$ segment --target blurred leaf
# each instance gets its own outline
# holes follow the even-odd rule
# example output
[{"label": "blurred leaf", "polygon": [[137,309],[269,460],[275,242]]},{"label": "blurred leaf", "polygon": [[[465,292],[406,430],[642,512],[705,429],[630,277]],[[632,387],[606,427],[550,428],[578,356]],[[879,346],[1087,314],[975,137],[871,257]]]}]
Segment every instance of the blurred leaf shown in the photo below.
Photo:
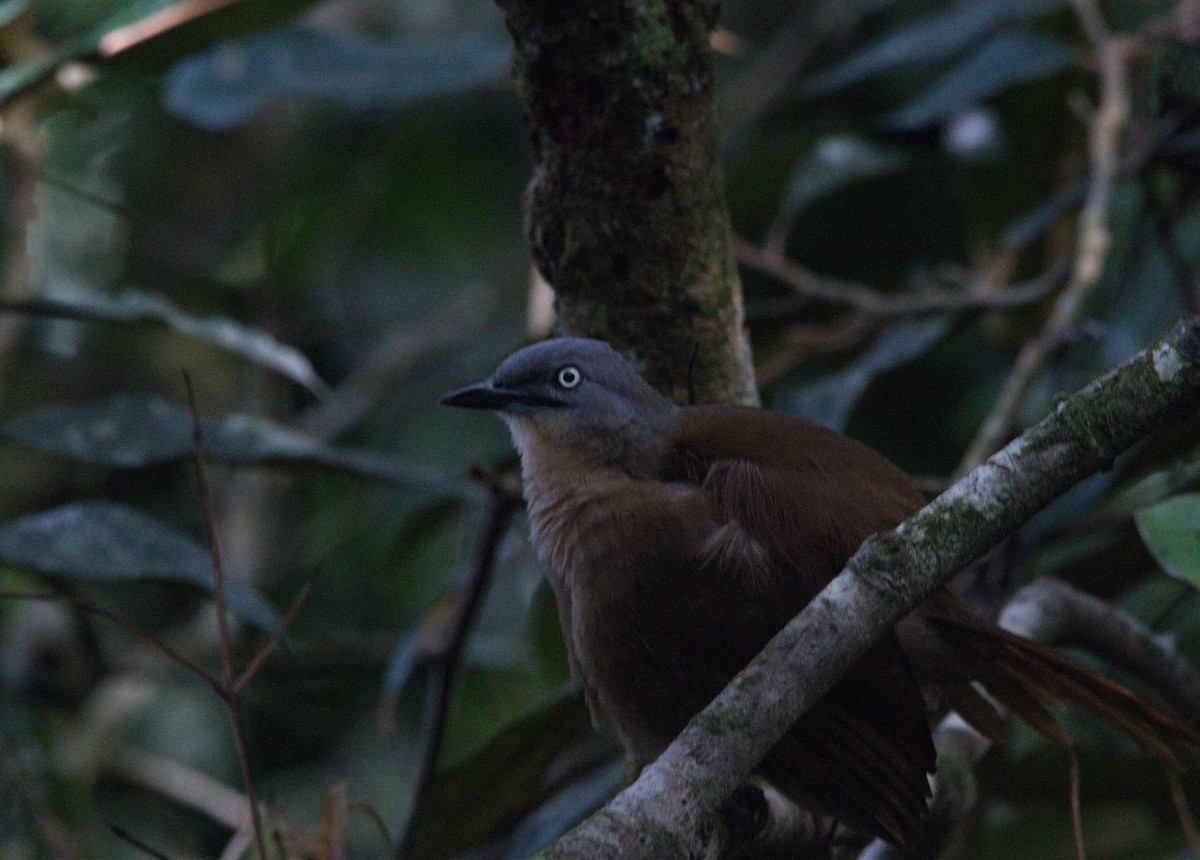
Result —
[{"label": "blurred leaf", "polygon": [[570,751],[593,737],[590,718],[578,691],[553,697],[496,735],[477,752],[437,775],[429,794],[426,814],[414,823],[411,858],[447,858],[499,836],[537,806],[557,771],[570,762]]},{"label": "blurred leaf", "polygon": [[34,86],[52,74],[59,65],[76,53],[72,47],[67,49],[53,52],[37,58],[20,63],[0,71],[0,107],[14,96]]},{"label": "blurred leaf", "polygon": [[815,200],[853,182],[887,173],[900,167],[907,161],[904,155],[881,147],[863,138],[851,135],[833,135],[820,140],[809,155],[793,171],[781,210],[785,215],[794,215]]},{"label": "blurred leaf", "polygon": [[957,54],[1000,25],[1011,22],[1032,19],[1065,6],[1067,0],[992,0],[988,2],[971,2],[967,1],[950,11],[931,16],[899,29],[856,53],[845,61],[829,69],[810,76],[805,85],[805,92],[810,95],[824,95],[898,66],[945,59]]},{"label": "blurred leaf", "polygon": [[560,792],[526,818],[516,829],[504,857],[508,860],[520,860],[531,856],[549,845],[586,816],[592,813],[620,787],[625,777],[624,761],[617,760],[596,770]]},{"label": "blurred leaf", "polygon": [[44,55],[22,62],[0,73],[0,106],[27,89],[39,83],[54,72],[62,63],[94,53],[104,35],[112,30],[164,9],[176,0],[135,0],[98,26],[86,33],[65,42]]},{"label": "blurred leaf", "polygon": [[295,24],[238,42],[225,42],[204,53],[178,62],[164,82],[164,103],[173,114],[208,129],[227,130],[244,123],[273,102],[286,97],[322,99],[355,111],[401,108],[423,98],[467,90],[499,81],[509,68],[511,52],[507,42],[472,34],[438,38],[388,40]]},{"label": "blurred leaf", "polygon": [[0,0],[0,27],[6,26],[29,7],[29,0]]},{"label": "blurred leaf", "polygon": [[136,468],[184,459],[192,453],[191,420],[181,408],[167,401],[152,397],[140,398],[119,395],[113,399],[76,405],[48,407],[25,415],[0,428],[0,437],[87,462],[123,468]]},{"label": "blurred leaf", "polygon": [[279,342],[265,332],[223,317],[195,317],[181,311],[161,296],[137,291],[127,291],[115,296],[89,290],[59,290],[25,302],[0,304],[0,310],[5,310],[96,321],[131,323],[157,323],[179,333],[208,342],[276,371],[322,397],[329,389],[315,371],[310,361],[295,348]]},{"label": "blurred leaf", "polygon": [[[209,551],[188,536],[170,529],[148,515],[115,503],[98,501],[74,503],[0,525],[0,561],[46,574],[84,582],[115,582],[163,579],[192,585],[212,593],[215,587],[215,576]],[[225,583],[229,608],[266,631],[273,631],[281,620],[273,608],[254,591],[231,579]]]},{"label": "blurred leaf", "polygon": [[[188,412],[177,404],[152,396],[118,395],[107,400],[47,407],[27,414],[0,428],[0,438],[81,460],[119,468],[137,468],[187,459],[193,455],[192,421]],[[336,469],[377,480],[415,485],[467,499],[479,499],[483,494],[474,484],[449,478],[434,470],[402,462],[382,454],[333,446],[264,419],[233,414],[219,421],[202,418],[201,425],[207,450],[213,458],[239,464],[302,463]]]},{"label": "blurred leaf", "polygon": [[947,119],[968,109],[1014,85],[1050,76],[1071,65],[1076,59],[1075,50],[1057,39],[1035,33],[999,33],[903,107],[888,115],[884,122],[891,128],[905,130],[920,128]]},{"label": "blurred leaf", "polygon": [[[171,9],[193,5],[190,0],[131,0],[81,34],[63,43],[47,54],[19,64],[0,73],[0,106],[50,75],[65,62],[94,54],[99,50],[104,39],[116,31],[144,22]],[[313,0],[238,0],[228,8],[216,8],[180,21],[190,26],[169,28],[156,33],[152,43],[167,39],[177,42],[183,42],[178,31],[213,28],[226,37],[235,30],[238,21],[250,26],[261,26],[289,17],[313,2]],[[217,19],[216,25],[209,19]]]},{"label": "blurred leaf", "polygon": [[1143,541],[1163,571],[1173,576],[1190,583],[1193,587],[1200,588],[1200,493],[1191,493],[1172,497],[1150,507],[1139,510],[1135,515],[1136,524]]},{"label": "blurred leaf", "polygon": [[458,594],[437,602],[429,609],[417,627],[399,640],[387,661],[381,686],[380,725],[389,725],[393,723],[400,695],[411,679],[419,661],[433,655],[443,654],[448,646],[453,624],[457,620],[460,604]]},{"label": "blurred leaf", "polygon": [[835,429],[844,429],[857,400],[877,376],[912,360],[931,348],[948,330],[951,318],[944,316],[900,322],[889,327],[870,348],[848,367],[804,385],[785,396],[786,411]]},{"label": "blurred leaf", "polygon": [[1001,246],[1006,250],[1018,250],[1041,236],[1061,218],[1082,204],[1089,184],[1086,180],[1078,180],[1023,215],[1008,227],[1002,235]]}]

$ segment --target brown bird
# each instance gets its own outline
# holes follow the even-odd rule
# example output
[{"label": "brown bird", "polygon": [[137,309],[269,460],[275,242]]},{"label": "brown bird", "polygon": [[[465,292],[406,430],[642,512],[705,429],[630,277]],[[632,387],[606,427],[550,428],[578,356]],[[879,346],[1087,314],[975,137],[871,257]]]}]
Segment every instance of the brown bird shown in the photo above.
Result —
[{"label": "brown bird", "polygon": [[[444,404],[499,411],[519,450],[534,547],[553,587],[572,669],[582,678],[594,720],[607,715],[635,762],[646,764],[836,575],[867,536],[896,526],[924,503],[907,476],[878,453],[820,425],[766,410],[727,406],[675,406],[643,380],[631,365],[601,341],[562,337],[524,348],[506,359],[489,379],[446,394]],[[1001,717],[972,681],[1052,742],[1071,743],[1046,706],[1070,700],[1130,736],[1147,752],[1178,767],[1167,738],[1200,746],[1200,733],[1117,684],[1050,648],[1013,635],[972,614],[954,593],[941,589],[882,639],[770,751],[757,772],[795,803],[897,844],[912,839],[925,812],[935,757],[921,684],[939,687],[949,705],[988,737],[1001,734]]]}]

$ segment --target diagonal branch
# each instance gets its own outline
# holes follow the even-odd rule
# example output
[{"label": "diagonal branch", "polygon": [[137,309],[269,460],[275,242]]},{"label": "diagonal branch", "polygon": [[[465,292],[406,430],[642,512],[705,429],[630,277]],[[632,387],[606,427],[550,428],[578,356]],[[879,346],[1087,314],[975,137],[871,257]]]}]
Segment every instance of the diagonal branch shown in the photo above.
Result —
[{"label": "diagonal branch", "polygon": [[1110,465],[1120,453],[1168,420],[1192,412],[1200,403],[1200,317],[1194,317],[1161,341],[1059,405],[1055,411],[894,530],[868,539],[843,570],[685,730],[641,776],[603,809],[544,852],[546,857],[701,857],[712,835],[709,825],[721,804],[802,713],[812,706],[874,641],[957,571],[1079,481]]}]

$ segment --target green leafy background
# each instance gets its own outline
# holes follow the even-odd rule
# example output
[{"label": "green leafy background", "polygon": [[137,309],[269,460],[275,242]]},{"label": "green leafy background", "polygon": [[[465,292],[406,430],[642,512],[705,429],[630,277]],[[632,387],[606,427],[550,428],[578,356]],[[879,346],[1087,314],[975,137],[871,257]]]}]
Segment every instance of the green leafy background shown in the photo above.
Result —
[{"label": "green leafy background", "polygon": [[[279,647],[244,693],[253,774],[278,829],[317,830],[322,793],[339,777],[356,803],[347,834],[350,857],[382,857],[386,843],[368,808],[396,834],[404,829],[425,737],[433,655],[470,569],[487,493],[466,475],[474,462],[502,475],[515,464],[499,421],[439,408],[440,393],[481,376],[526,339],[528,269],[519,199],[530,168],[521,110],[507,78],[509,46],[498,10],[487,1],[237,2],[105,57],[105,36],[186,4],[167,0],[6,0],[0,4],[0,302],[0,576],[6,588],[75,594],[105,604],[216,671],[219,661],[181,369],[192,374],[204,420],[240,661],[262,643],[305,582],[314,588]],[[1003,249],[1018,251],[1015,280],[1039,276],[1067,250],[1086,175],[1084,130],[1070,106],[1096,86],[1068,3],[1049,0],[803,4],[729,0],[722,11],[736,48],[717,57],[723,161],[735,229],[752,243],[778,233],[790,257],[818,273],[900,293],[951,281]],[[208,688],[128,632],[63,605],[6,599],[0,607],[0,858],[143,856],[107,828],[112,823],[176,858],[217,856],[232,834],[226,826],[130,776],[129,756],[154,753],[241,788],[227,714]],[[624,777],[612,739],[595,734],[569,681],[553,611],[519,519],[500,544],[496,571],[455,687],[438,777],[412,834],[413,857],[522,857],[592,810]],[[803,337],[841,323],[843,308],[814,303],[777,314],[787,286],[746,269],[748,321],[770,404],[826,422],[869,442],[932,485],[950,475],[1045,307],[887,319],[839,345]],[[1114,243],[1100,289],[1027,398],[1019,419],[1029,424],[1071,391],[1152,341],[1200,301],[1200,57],[1187,45],[1160,45],[1137,65],[1133,133],[1146,143],[1121,176],[1111,214]],[[1033,521],[1016,540],[1003,589],[1048,573],[1111,600],[1200,658],[1200,452],[1195,418],[1156,436]],[[1070,857],[1066,759],[1021,732],[982,766],[980,806],[955,849],[957,857]],[[1069,719],[1083,756],[1084,829],[1092,858],[1178,857],[1186,844],[1162,772],[1086,718]],[[848,24],[793,67],[770,59],[801,54],[799,36],[818,7],[838,6]],[[1110,3],[1111,25],[1134,29],[1170,5]],[[767,93],[750,113],[730,97],[750,81]]]}]

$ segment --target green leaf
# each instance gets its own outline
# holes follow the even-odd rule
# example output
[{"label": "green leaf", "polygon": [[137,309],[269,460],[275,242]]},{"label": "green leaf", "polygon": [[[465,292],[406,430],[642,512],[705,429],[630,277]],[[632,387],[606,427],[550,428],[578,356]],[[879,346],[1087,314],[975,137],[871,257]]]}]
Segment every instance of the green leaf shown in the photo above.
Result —
[{"label": "green leaf", "polygon": [[1175,496],[1136,512],[1135,519],[1140,536],[1162,570],[1200,589],[1200,492]]},{"label": "green leaf", "polygon": [[805,90],[808,95],[824,95],[899,66],[941,60],[954,56],[1002,24],[1035,18],[1066,5],[1065,0],[994,0],[983,2],[968,1],[947,12],[930,16],[893,32],[831,68],[813,75],[806,81]]},{"label": "green leaf", "polygon": [[[578,692],[553,697],[499,733],[474,754],[436,776],[428,797],[426,811],[414,825],[411,856],[415,858],[437,858],[455,856],[467,849],[499,836],[536,808],[554,777],[555,769],[571,761],[571,751],[594,737],[588,712]],[[577,818],[592,810],[575,808],[572,812]]]},{"label": "green leaf", "polygon": [[844,428],[856,403],[873,380],[881,374],[913,360],[933,347],[948,331],[951,319],[947,315],[896,323],[888,328],[871,347],[849,366],[802,386],[785,397],[786,411],[835,429]]},{"label": "green leaf", "polygon": [[0,27],[4,27],[11,23],[14,19],[28,8],[29,4],[29,0],[0,0]]},{"label": "green leaf", "polygon": [[[110,501],[77,502],[0,525],[0,561],[44,574],[82,582],[105,583],[160,579],[192,585],[212,593],[215,587],[215,575],[209,552],[195,540],[169,528],[147,515]],[[229,608],[264,630],[273,631],[281,621],[277,613],[259,594],[231,579],[225,583]]]},{"label": "green leaf", "polygon": [[129,290],[114,296],[91,290],[60,290],[21,303],[0,303],[0,310],[105,322],[158,324],[184,335],[208,342],[273,370],[303,386],[319,397],[328,393],[328,386],[318,375],[309,360],[299,350],[278,341],[265,332],[222,317],[196,317],[180,310],[164,298],[154,294]]},{"label": "green leaf", "polygon": [[[87,462],[119,468],[136,468],[190,459],[194,449],[191,415],[177,404],[152,396],[118,395],[107,400],[47,407],[22,416],[0,428],[0,438]],[[200,425],[207,449],[212,458],[243,465],[276,464],[310,464],[392,483],[413,485],[470,500],[481,499],[481,491],[472,483],[447,477],[435,470],[373,452],[326,445],[318,440],[267,420],[244,415],[232,415],[218,421],[203,418]]]},{"label": "green leaf", "polygon": [[816,200],[852,182],[885,174],[901,167],[907,161],[904,155],[881,147],[863,138],[851,135],[832,135],[822,139],[792,173],[782,209],[785,214],[794,215]]},{"label": "green leaf", "polygon": [[1075,50],[1056,39],[1035,33],[1014,32],[997,34],[906,105],[888,115],[884,122],[891,128],[905,130],[921,128],[953,117],[1014,85],[1050,76],[1073,64],[1076,58]]}]

